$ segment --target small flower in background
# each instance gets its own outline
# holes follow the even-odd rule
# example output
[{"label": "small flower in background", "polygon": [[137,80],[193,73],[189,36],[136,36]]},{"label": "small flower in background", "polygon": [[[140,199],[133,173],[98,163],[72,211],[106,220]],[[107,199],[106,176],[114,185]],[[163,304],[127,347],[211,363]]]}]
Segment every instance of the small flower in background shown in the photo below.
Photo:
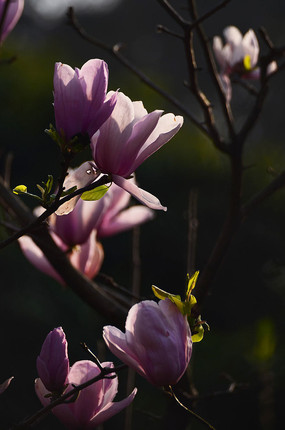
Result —
[{"label": "small flower in background", "polygon": [[[223,33],[225,41],[225,46],[219,36],[215,36],[213,40],[213,47],[216,58],[220,66],[220,75],[226,95],[227,101],[230,102],[232,92],[231,88],[230,75],[235,74],[235,73],[246,79],[260,79],[260,70],[257,65],[259,54],[259,46],[258,41],[254,32],[252,29],[248,30],[244,36],[242,34],[239,29],[234,26],[229,26],[224,29]],[[266,72],[271,75],[277,68],[276,61],[269,64]]]},{"label": "small flower in background", "polygon": [[[183,124],[183,117],[174,115],[169,113],[162,116],[163,111],[159,110],[154,111],[148,114],[141,101],[132,102],[127,96],[120,92],[117,95],[117,101],[114,110],[107,120],[94,135],[91,140],[91,146],[94,160],[97,167],[102,173],[111,175],[112,181],[134,196],[138,200],[145,205],[153,209],[167,210],[160,203],[156,197],[141,189],[135,184],[128,179],[134,172],[144,161],[172,138],[176,134]],[[115,93],[109,92],[107,96],[112,98]]]},{"label": "small flower in background", "polygon": [[64,390],[69,370],[69,362],[67,348],[67,342],[65,334],[62,328],[59,327],[52,330],[47,336],[42,346],[40,354],[37,359],[37,369],[40,380],[48,391],[60,393]]},{"label": "small flower in background", "polygon": [[[87,360],[77,361],[69,370],[69,364],[67,354],[67,344],[63,330],[60,327],[50,332],[45,341],[37,361],[37,366],[40,378],[36,378],[35,385],[36,393],[43,406],[47,406],[51,402],[50,392],[61,392],[65,387],[65,393],[71,391],[74,387],[82,384],[94,378],[100,374],[100,369],[94,362]],[[82,390],[80,392],[76,400],[69,403],[62,404],[52,409],[52,413],[69,429],[78,430],[89,429],[93,429],[119,412],[130,404],[136,395],[137,389],[135,388],[129,396],[121,401],[117,402],[112,402],[118,391],[118,377],[113,374],[114,378],[106,378],[100,379]],[[104,362],[101,366],[110,368],[114,367],[112,362]]]},{"label": "small flower in background", "polygon": [[192,344],[190,328],[186,316],[182,315],[177,306],[168,299],[164,299],[158,303],[149,300],[140,302],[132,307],[129,312],[126,321],[125,334],[115,327],[111,326],[105,326],[103,332],[104,340],[111,351],[115,355],[123,362],[133,368],[155,386],[166,386],[176,384],[182,376],[186,370],[190,360],[192,352]]},{"label": "small flower in background", "polygon": [[116,92],[113,96],[106,99],[106,94],[108,83],[108,66],[103,60],[97,59],[91,59],[84,64],[81,69],[75,68],[75,70],[68,65],[59,62],[55,64],[54,79],[54,106],[56,126],[57,132],[63,136],[66,141],[79,134],[91,137],[107,119],[113,111],[116,100]]},{"label": "small flower in background", "polygon": [[[0,45],[8,35],[13,29],[17,23],[21,16],[23,11],[24,5],[24,0],[13,0],[9,2],[8,9],[6,13],[4,21],[2,25],[0,36]],[[3,14],[5,10],[5,5],[7,2],[7,0],[0,0],[0,22],[1,22]]]}]

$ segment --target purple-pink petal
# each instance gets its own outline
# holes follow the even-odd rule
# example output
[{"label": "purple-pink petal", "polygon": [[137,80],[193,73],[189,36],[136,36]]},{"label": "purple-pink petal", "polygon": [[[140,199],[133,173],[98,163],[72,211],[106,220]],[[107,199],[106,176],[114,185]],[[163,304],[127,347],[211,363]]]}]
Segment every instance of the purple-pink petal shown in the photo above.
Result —
[{"label": "purple-pink petal", "polygon": [[136,226],[149,220],[153,219],[154,215],[153,211],[147,207],[140,205],[136,205],[138,206],[133,206],[119,213],[115,217],[107,219],[106,221],[104,217],[99,227],[98,232],[98,237],[109,236],[130,229]]},{"label": "purple-pink petal", "polygon": [[[0,36],[0,45],[8,35],[13,29],[17,23],[21,16],[23,11],[24,5],[24,0],[13,0],[15,1],[10,1],[8,8],[2,28]],[[3,13],[4,13],[4,8],[7,1],[8,0],[0,0],[0,21],[1,21]]]},{"label": "purple-pink petal", "polygon": [[140,188],[135,184],[131,181],[120,176],[114,175],[112,175],[112,178],[115,184],[122,188],[129,193],[139,201],[151,209],[160,210],[166,211],[168,209],[166,207],[162,206],[159,200],[155,196],[148,192]]}]

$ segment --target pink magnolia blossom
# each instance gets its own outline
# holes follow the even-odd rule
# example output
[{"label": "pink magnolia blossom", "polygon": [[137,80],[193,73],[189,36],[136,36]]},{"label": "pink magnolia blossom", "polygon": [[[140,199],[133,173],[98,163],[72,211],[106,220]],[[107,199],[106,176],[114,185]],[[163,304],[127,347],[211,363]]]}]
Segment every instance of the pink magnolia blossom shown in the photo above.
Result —
[{"label": "pink magnolia blossom", "polygon": [[92,136],[106,120],[113,111],[116,100],[116,92],[113,96],[106,99],[106,94],[108,83],[108,66],[103,60],[97,59],[91,59],[85,63],[81,69],[75,68],[75,70],[68,65],[60,63],[55,63],[54,82],[54,106],[56,125],[57,131],[64,136],[67,141],[77,134],[88,135],[90,139]]},{"label": "pink magnolia blossom", "polygon": [[151,383],[157,386],[166,386],[176,384],[184,373],[190,361],[192,350],[192,344],[190,328],[186,316],[183,316],[175,305],[168,298],[157,303],[147,300],[134,305],[130,310],[128,314],[124,333],[115,327],[111,326],[105,326],[103,332],[103,336],[106,343],[110,350],[122,361],[134,369]]},{"label": "pink magnolia blossom", "polygon": [[67,342],[64,331],[60,326],[51,331],[47,336],[42,346],[40,354],[37,358],[37,369],[39,377],[47,390],[51,392],[62,392],[65,386],[67,377],[69,372],[69,362],[67,350]]},{"label": "pink magnolia blossom", "polygon": [[[24,0],[12,0],[9,4],[8,9],[6,13],[0,36],[0,44],[2,43],[7,36],[13,29],[17,23],[21,16],[23,11],[24,5]],[[7,1],[7,0],[0,0],[0,22],[1,20],[5,9],[5,5]]]},{"label": "pink magnolia blossom", "polygon": [[[137,390],[136,387],[128,397],[118,402],[112,402],[118,391],[118,376],[113,379],[102,379],[83,389],[75,401],[57,406],[52,409],[52,413],[64,424],[67,429],[74,430],[82,430],[93,429],[119,412],[130,404],[136,395]],[[73,385],[77,386],[84,383],[100,374],[100,370],[94,362],[87,360],[77,361],[71,368],[67,380],[68,386],[65,392],[66,393],[73,389]],[[48,392],[45,388],[41,380],[37,379],[35,383],[35,390],[41,402],[45,407],[50,402],[49,398],[45,397]],[[113,367],[113,363],[109,362],[104,362],[101,367]]]},{"label": "pink magnolia blossom", "polygon": [[[231,97],[231,88],[230,75],[237,73],[243,78],[248,79],[260,79],[260,70],[257,65],[259,54],[259,46],[258,41],[254,32],[252,29],[248,30],[244,36],[241,33],[239,29],[234,26],[230,26],[225,28],[223,33],[225,41],[225,46],[219,36],[215,36],[213,40],[213,49],[221,70],[220,75],[221,79],[226,95],[227,100],[230,101]],[[277,68],[276,61],[269,64],[267,71],[268,74],[273,73]]]},{"label": "pink magnolia blossom", "polygon": [[[52,236],[58,246],[65,252],[66,252],[71,264],[79,271],[91,280],[99,271],[103,262],[104,255],[103,246],[96,240],[97,230],[93,230],[85,243],[70,248],[56,235],[52,232]],[[41,271],[54,278],[61,283],[64,284],[63,280],[49,262],[41,250],[32,240],[29,236],[22,236],[19,240],[20,247],[28,260]]]},{"label": "pink magnolia blossom", "polygon": [[[112,181],[124,189],[145,205],[153,209],[158,209],[167,210],[160,203],[158,199],[151,194],[141,189],[128,179],[139,166],[150,156],[173,137],[181,127],[183,123],[183,118],[169,113],[162,116],[163,111],[156,110],[148,114],[142,103],[138,101],[133,102],[126,96],[119,91],[117,98],[117,103],[111,115],[95,134],[91,140],[91,145],[94,161],[99,170],[103,173],[108,174],[112,177]],[[109,92],[107,97],[111,98],[114,96],[114,92]]]}]

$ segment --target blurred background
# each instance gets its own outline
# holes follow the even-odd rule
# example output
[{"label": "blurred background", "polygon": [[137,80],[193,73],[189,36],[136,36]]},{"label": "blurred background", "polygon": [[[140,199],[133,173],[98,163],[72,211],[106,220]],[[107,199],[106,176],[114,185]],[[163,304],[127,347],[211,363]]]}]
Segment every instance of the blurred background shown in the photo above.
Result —
[{"label": "blurred background", "polygon": [[[11,187],[24,183],[32,193],[36,191],[36,183],[46,180],[48,174],[58,175],[60,157],[56,146],[43,131],[54,121],[52,101],[54,63],[58,61],[80,68],[89,58],[103,58],[110,67],[109,90],[119,88],[133,100],[142,100],[147,110],[161,109],[178,114],[178,110],[142,83],[126,69],[103,51],[82,40],[66,20],[67,6],[73,5],[78,18],[89,34],[109,44],[125,43],[123,53],[156,83],[180,100],[197,117],[202,117],[197,105],[183,83],[188,78],[183,46],[180,40],[156,31],[157,23],[179,32],[176,25],[155,0],[26,0],[24,15],[1,49],[1,59],[17,58],[13,63],[1,66],[0,93],[0,164],[3,171],[8,154],[12,154]],[[252,429],[281,429],[285,419],[284,408],[285,359],[284,334],[285,268],[285,193],[280,191],[252,213],[240,229],[214,282],[202,315],[212,328],[201,343],[195,344],[191,365],[192,379],[201,396],[195,410],[219,430]],[[156,219],[140,227],[141,295],[152,299],[151,284],[171,292],[183,294],[187,271],[189,196],[191,190],[197,193],[198,234],[195,254],[196,270],[202,270],[214,245],[226,214],[230,181],[228,161],[187,119],[182,129],[174,139],[143,164],[137,171],[137,180],[142,187],[157,196],[168,209],[166,213],[156,213]],[[7,428],[41,407],[33,389],[33,380],[37,376],[35,362],[45,336],[55,327],[62,326],[68,338],[70,361],[89,358],[78,344],[84,340],[94,352],[102,349],[101,332],[107,321],[91,309],[70,291],[38,271],[25,259],[16,243],[1,251],[1,360],[0,383],[13,374],[16,378],[0,400],[2,428]],[[284,71],[270,81],[270,90],[262,114],[247,143],[244,164],[249,167],[244,174],[244,202],[274,179],[267,171],[282,172],[285,160],[284,102],[285,98]],[[204,23],[209,38],[220,34],[227,25],[236,25],[243,33],[252,27],[258,35],[262,54],[267,52],[259,36],[258,28],[264,25],[276,46],[285,44],[284,25],[285,3],[277,0],[270,2],[253,0],[243,5],[235,0]],[[167,414],[169,404],[165,395],[136,377],[139,392],[133,406],[133,429],[175,428]],[[133,232],[128,232],[103,240],[105,256],[102,272],[111,276],[120,284],[131,289],[132,277],[132,252]],[[254,100],[244,89],[234,86],[232,104],[237,126],[241,126]],[[223,131],[217,98],[199,49],[196,56],[201,67],[201,85],[213,103],[219,127]],[[124,412],[103,425],[105,429],[124,428]],[[176,422],[175,427],[198,430],[206,427],[186,415],[186,426]],[[38,429],[63,428],[52,415],[38,425]],[[187,1],[172,1],[179,12],[187,17]],[[120,374],[119,398],[125,396],[126,374]],[[213,7],[213,1],[205,1],[198,7],[201,14]],[[243,385],[232,394],[225,392],[232,382]],[[32,208],[34,203],[25,198],[26,203]],[[1,239],[8,235],[1,228]],[[113,359],[106,350],[106,358]]]}]

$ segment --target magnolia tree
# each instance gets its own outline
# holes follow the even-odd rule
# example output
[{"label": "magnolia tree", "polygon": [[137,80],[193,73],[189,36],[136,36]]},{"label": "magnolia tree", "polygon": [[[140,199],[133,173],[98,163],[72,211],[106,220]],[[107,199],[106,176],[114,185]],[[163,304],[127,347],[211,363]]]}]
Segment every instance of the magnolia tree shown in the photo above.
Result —
[{"label": "magnolia tree", "polygon": [[[64,330],[56,321],[41,345],[34,346],[35,368],[38,376],[35,381],[35,392],[43,407],[32,413],[27,413],[20,423],[11,422],[11,428],[20,429],[43,425],[41,420],[51,413],[68,429],[94,429],[128,407],[135,407],[135,401],[145,392],[135,387],[133,370],[156,390],[162,391],[172,416],[169,423],[157,420],[153,428],[218,428],[219,419],[205,407],[199,408],[204,396],[194,387],[193,378],[195,368],[190,360],[198,342],[208,342],[211,335],[203,310],[204,303],[211,300],[211,288],[240,226],[259,205],[285,185],[285,173],[276,173],[270,184],[245,200],[242,187],[245,172],[244,149],[250,133],[258,121],[272,77],[282,72],[285,48],[275,46],[264,29],[259,33],[267,49],[261,52],[256,32],[250,28],[244,35],[236,26],[228,25],[222,35],[207,36],[203,27],[205,21],[214,19],[229,1],[223,1],[202,15],[198,14],[194,0],[189,0],[178,10],[172,1],[156,0],[172,20],[175,30],[159,25],[159,31],[180,40],[184,49],[189,78],[184,84],[197,102],[196,112],[189,109],[172,94],[160,87],[125,57],[119,44],[111,46],[87,33],[79,23],[72,8],[67,11],[67,19],[79,37],[103,50],[103,59],[91,58],[78,68],[59,62],[55,63],[53,79],[54,118],[46,132],[57,148],[61,158],[59,177],[47,176],[37,187],[37,194],[31,192],[24,183],[11,188],[6,173],[0,179],[1,222],[6,229],[6,237],[0,244],[1,249],[17,241],[24,256],[38,269],[50,277],[62,288],[69,289],[105,320],[104,330],[93,335],[104,342],[109,355],[115,361],[101,361],[97,351],[83,343],[82,359],[70,365],[67,340]],[[230,167],[230,185],[228,211],[219,235],[202,267],[194,267],[197,223],[189,222],[189,247],[192,253],[187,269],[185,295],[181,297],[178,286],[169,285],[151,288],[145,298],[135,289],[122,288],[114,281],[99,275],[104,258],[104,238],[129,230],[153,219],[156,211],[160,220],[165,214],[167,203],[137,185],[135,174],[140,165],[179,133],[186,120],[191,122],[204,137],[212,143],[216,151],[224,155]],[[118,89],[109,89],[109,70],[105,56],[109,55],[163,97],[159,109],[164,107],[165,101],[172,103],[174,114],[158,109],[148,112],[138,92],[135,101]],[[0,41],[2,45],[22,15],[25,0],[0,0]],[[233,83],[241,84],[253,100],[241,123],[237,122],[232,111]],[[257,400],[264,392],[256,386],[232,381],[229,376],[230,384],[226,389],[207,394],[208,402],[233,396],[239,389],[253,391]],[[217,110],[201,84],[199,64],[196,55],[203,52],[208,80],[213,82],[220,106]],[[115,401],[119,381],[127,371],[133,385]],[[17,382],[13,375],[6,374],[0,389],[1,394]],[[190,221],[196,221],[197,203],[190,192]],[[130,419],[130,412],[124,428],[139,428],[138,424]],[[30,197],[36,203],[32,212],[25,204]],[[274,420],[267,427],[262,420],[256,428],[272,428]],[[207,367],[211,369],[211,357],[205,357]],[[37,184],[39,178],[30,178]],[[2,354],[10,353],[8,347]],[[254,427],[245,423],[244,428]],[[242,313],[242,297],[239,304]]]}]

